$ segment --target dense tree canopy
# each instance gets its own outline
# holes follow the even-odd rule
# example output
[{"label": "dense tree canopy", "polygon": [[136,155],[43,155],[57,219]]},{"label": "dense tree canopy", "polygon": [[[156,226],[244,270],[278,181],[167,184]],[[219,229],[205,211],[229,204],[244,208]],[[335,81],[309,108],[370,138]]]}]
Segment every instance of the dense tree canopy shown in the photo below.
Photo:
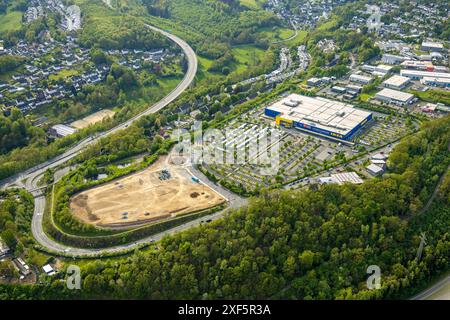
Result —
[{"label": "dense tree canopy", "polygon": [[[122,262],[93,261],[83,267],[83,291],[60,293],[65,290],[56,279],[52,288],[23,287],[19,290],[5,286],[0,289],[1,297],[16,297],[20,294],[32,298],[61,297],[69,298],[75,295],[83,297],[196,299],[237,298],[360,299],[397,297],[408,293],[412,286],[420,284],[433,274],[449,267],[450,245],[449,222],[450,214],[450,176],[443,179],[436,193],[435,205],[425,212],[420,212],[450,164],[448,150],[450,117],[425,124],[424,129],[412,137],[404,140],[392,153],[387,176],[358,185],[326,186],[316,190],[263,192],[259,198],[252,199],[249,205],[227,215],[224,219],[164,238],[156,249],[138,253]],[[368,290],[366,286],[368,265],[379,265],[383,274],[381,290]],[[416,259],[420,232],[426,232],[428,240],[421,260]]]},{"label": "dense tree canopy", "polygon": [[41,129],[37,127],[32,126],[28,119],[21,113],[19,109],[13,108],[10,112],[9,116],[6,116],[0,113],[0,153],[4,153],[9,151],[15,148],[28,144],[30,139],[31,140],[41,139],[45,138],[45,132]]}]

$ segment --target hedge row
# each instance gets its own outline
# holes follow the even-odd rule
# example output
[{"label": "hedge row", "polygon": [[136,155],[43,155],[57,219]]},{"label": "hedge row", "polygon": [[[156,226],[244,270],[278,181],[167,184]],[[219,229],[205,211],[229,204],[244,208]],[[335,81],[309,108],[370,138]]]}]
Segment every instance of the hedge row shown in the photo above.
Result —
[{"label": "hedge row", "polygon": [[211,214],[220,210],[224,209],[226,205],[223,204],[212,208],[184,215],[167,220],[140,227],[136,229],[125,231],[114,235],[89,237],[72,235],[65,233],[56,227],[51,221],[49,213],[45,214],[43,224],[45,232],[58,242],[71,246],[79,248],[106,248],[126,244],[167,230],[198,218]]}]

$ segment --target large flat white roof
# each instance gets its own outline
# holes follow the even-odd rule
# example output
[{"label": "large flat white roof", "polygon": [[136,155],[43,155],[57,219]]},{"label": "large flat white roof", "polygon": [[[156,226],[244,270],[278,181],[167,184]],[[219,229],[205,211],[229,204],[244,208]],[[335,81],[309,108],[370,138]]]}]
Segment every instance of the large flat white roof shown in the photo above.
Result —
[{"label": "large flat white roof", "polygon": [[409,75],[417,77],[425,77],[444,78],[450,78],[450,73],[438,72],[416,71],[418,70],[404,70],[404,69],[400,71],[400,74],[403,76],[409,76]]},{"label": "large flat white roof", "polygon": [[360,184],[364,182],[359,176],[356,172],[345,172],[341,173],[333,174],[331,176],[337,183],[341,185],[345,183]]},{"label": "large flat white roof", "polygon": [[449,84],[450,82],[450,78],[445,78],[429,77],[423,77],[423,81],[426,82],[433,82],[445,84]]},{"label": "large flat white roof", "polygon": [[356,79],[365,81],[370,82],[373,78],[371,77],[358,74],[352,74],[350,77],[350,79]]},{"label": "large flat white roof", "polygon": [[442,43],[437,42],[425,41],[427,42],[423,42],[422,45],[424,47],[441,48],[441,49],[445,47],[444,46]]},{"label": "large flat white roof", "polygon": [[282,113],[282,118],[307,124],[315,127],[345,135],[370,116],[371,113],[360,109],[355,109],[352,105],[319,97],[310,97],[297,94],[292,94],[268,106],[267,109]]},{"label": "large flat white roof", "polygon": [[394,86],[399,87],[403,86],[410,81],[410,78],[402,76],[396,75],[395,75],[390,78],[384,81],[383,84],[384,85]]},{"label": "large flat white roof", "polygon": [[70,135],[76,132],[77,130],[71,127],[62,124],[58,124],[53,126],[52,125],[52,129],[54,129],[59,135],[64,136]]},{"label": "large flat white roof", "polygon": [[414,97],[414,95],[409,93],[406,93],[401,91],[385,88],[376,94],[377,97],[382,97],[387,98],[398,101],[406,102]]}]

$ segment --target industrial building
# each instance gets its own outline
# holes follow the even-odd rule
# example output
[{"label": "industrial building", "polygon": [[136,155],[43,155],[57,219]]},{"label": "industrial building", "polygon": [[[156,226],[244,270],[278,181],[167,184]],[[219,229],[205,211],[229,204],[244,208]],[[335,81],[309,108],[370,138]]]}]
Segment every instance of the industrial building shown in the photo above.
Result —
[{"label": "industrial building", "polygon": [[365,85],[369,84],[373,79],[374,78],[362,75],[356,74],[352,74],[349,79],[349,80],[353,82],[358,83]]},{"label": "industrial building", "polygon": [[450,87],[450,78],[446,78],[428,77],[424,77],[421,81],[422,84],[430,86],[443,87]]},{"label": "industrial building", "polygon": [[332,174],[328,177],[322,177],[318,179],[319,183],[322,184],[337,184],[342,185],[346,183],[355,184],[361,184],[364,182],[359,176],[356,172],[344,172],[342,173]]},{"label": "industrial building", "polygon": [[381,64],[377,66],[365,65],[361,66],[362,70],[372,73],[374,76],[378,76],[383,77],[392,71],[392,66],[390,66]]},{"label": "industrial building", "polygon": [[416,71],[418,70],[404,70],[404,69],[400,71],[400,75],[406,77],[407,77],[413,80],[419,80],[425,78],[423,77],[439,78],[450,79],[450,73],[438,72]]},{"label": "industrial building", "polygon": [[348,84],[345,88],[347,93],[357,94],[361,93],[363,88],[360,86],[359,86]]},{"label": "industrial building", "polygon": [[429,42],[423,42],[421,47],[422,51],[429,51],[436,52],[440,52],[444,51],[444,45],[441,43],[435,42],[431,42],[427,41]]},{"label": "industrial building", "polygon": [[381,85],[386,88],[394,89],[399,90],[404,89],[410,82],[410,78],[397,75],[395,75],[390,78],[384,81]]},{"label": "industrial building", "polygon": [[49,276],[55,275],[56,273],[52,266],[49,264],[42,266],[43,271]]},{"label": "industrial building", "polygon": [[388,54],[384,54],[382,57],[382,62],[388,64],[392,65],[396,65],[401,63],[407,60],[410,60],[410,58],[396,55]]},{"label": "industrial building", "polygon": [[265,116],[275,119],[276,124],[301,130],[306,131],[330,138],[341,140],[348,140],[363,126],[372,119],[372,113],[365,111],[356,109],[351,105],[319,97],[310,97],[296,94],[292,94],[280,100],[265,108]]},{"label": "industrial building", "polygon": [[6,242],[5,244],[0,236],[0,259],[1,259],[8,255],[8,252],[9,254],[10,249],[6,244]]},{"label": "industrial building", "polygon": [[321,79],[319,79],[314,77],[307,80],[307,85],[313,87],[320,86],[322,82]]},{"label": "industrial building", "polygon": [[405,61],[401,63],[401,66],[406,69],[420,70],[427,71],[434,71],[434,67],[435,68],[432,62],[430,61],[418,61],[408,60],[410,61]]},{"label": "industrial building", "polygon": [[375,96],[375,98],[379,100],[387,103],[392,104],[403,106],[412,103],[415,97],[413,94],[403,92],[386,88],[378,92]]},{"label": "industrial building", "polygon": [[379,176],[383,174],[384,173],[384,169],[374,164],[370,164],[366,169],[371,175],[375,176]]},{"label": "industrial building", "polygon": [[76,129],[73,128],[62,124],[52,126],[49,130],[49,134],[50,134],[56,137],[61,138],[72,134],[76,132]]},{"label": "industrial building", "polygon": [[346,92],[346,88],[339,86],[333,86],[331,89],[331,91],[339,94],[345,94]]}]

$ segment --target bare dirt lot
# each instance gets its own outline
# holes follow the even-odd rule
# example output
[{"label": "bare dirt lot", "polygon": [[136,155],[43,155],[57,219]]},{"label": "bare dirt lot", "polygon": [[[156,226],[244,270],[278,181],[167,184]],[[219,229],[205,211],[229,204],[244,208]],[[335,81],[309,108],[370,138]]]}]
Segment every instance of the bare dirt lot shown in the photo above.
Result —
[{"label": "bare dirt lot", "polygon": [[[103,227],[124,227],[138,225],[200,210],[209,208],[225,202],[224,198],[209,187],[200,183],[194,182],[188,171],[182,167],[167,163],[165,157],[145,170],[77,194],[72,197],[70,204],[71,211],[76,217],[85,223]],[[167,170],[170,176],[165,175],[163,170]]]},{"label": "bare dirt lot", "polygon": [[111,117],[115,114],[115,112],[107,109],[104,109],[90,115],[82,119],[75,121],[70,124],[71,127],[78,129],[82,129],[88,127],[88,126],[96,123],[101,121],[106,118]]}]

